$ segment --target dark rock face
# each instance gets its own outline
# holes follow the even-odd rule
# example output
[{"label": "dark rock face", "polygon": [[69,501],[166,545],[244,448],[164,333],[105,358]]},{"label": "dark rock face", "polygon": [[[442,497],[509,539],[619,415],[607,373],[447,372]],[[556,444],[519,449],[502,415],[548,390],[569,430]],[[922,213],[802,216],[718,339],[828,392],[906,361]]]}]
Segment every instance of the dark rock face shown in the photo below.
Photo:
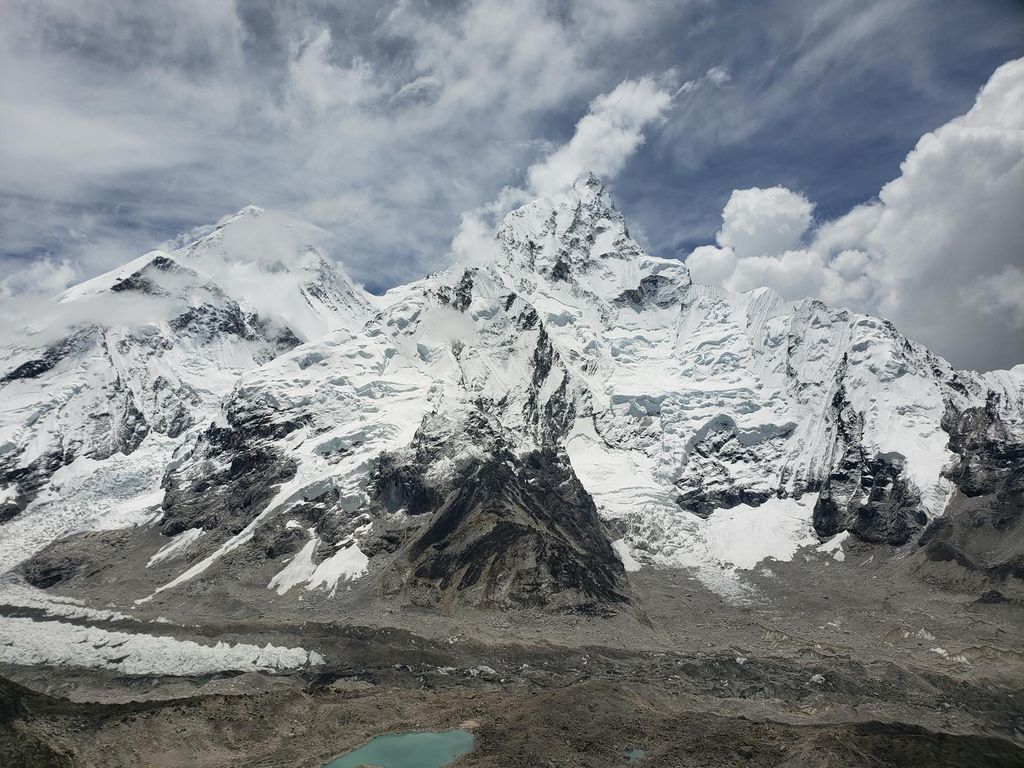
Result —
[{"label": "dark rock face", "polygon": [[17,466],[18,453],[7,457],[7,461],[0,460],[0,486],[9,486],[17,488],[16,496],[12,499],[0,504],[0,524],[12,519],[23,511],[55,471],[72,459],[56,452],[45,454],[26,466]]},{"label": "dark rock face", "polygon": [[455,479],[432,519],[407,549],[402,564],[401,582],[407,587],[426,589],[437,603],[469,599],[480,605],[507,608],[534,606],[596,613],[628,600],[622,586],[624,571],[603,530],[592,500],[577,479],[565,457],[543,449],[520,459],[510,454],[499,453],[490,460],[474,462]]},{"label": "dark rock face", "polygon": [[309,540],[305,528],[296,527],[288,528],[283,520],[277,519],[257,529],[253,538],[253,545],[262,552],[267,559],[274,559],[297,552]]},{"label": "dark rock face", "polygon": [[708,519],[717,509],[730,509],[741,504],[756,507],[773,497],[773,493],[755,491],[743,488],[732,488],[730,489],[718,489],[709,491],[704,489],[694,490],[679,495],[676,499],[676,504],[682,508],[703,519]]},{"label": "dark rock face", "polygon": [[1001,604],[1009,602],[1007,597],[997,590],[988,590],[975,601],[980,604]]},{"label": "dark rock face", "polygon": [[679,507],[706,520],[717,509],[728,509],[741,504],[757,506],[776,495],[776,490],[745,487],[730,471],[731,467],[746,465],[756,466],[759,460],[757,453],[764,443],[785,439],[791,430],[787,428],[748,445],[739,437],[735,422],[730,418],[722,416],[707,425],[695,438],[688,461],[690,466],[685,479],[676,482],[681,491],[675,500]]},{"label": "dark rock face", "polygon": [[93,417],[99,422],[97,429],[110,431],[110,437],[104,449],[92,452],[93,458],[104,459],[116,453],[129,454],[138,448],[151,429],[144,415],[136,404],[132,392],[118,376],[112,388],[111,414],[97,414]]},{"label": "dark rock face", "polygon": [[672,280],[660,275],[649,275],[642,279],[637,288],[625,291],[615,300],[616,304],[633,307],[640,309],[651,305],[661,307],[672,306],[680,301],[675,284]]},{"label": "dark rock face", "polygon": [[221,306],[203,304],[191,307],[171,320],[168,324],[175,333],[200,339],[214,339],[224,335],[237,337],[242,339],[253,340],[258,336],[236,303],[231,302]]},{"label": "dark rock face", "polygon": [[97,343],[100,337],[100,329],[92,327],[77,332],[52,344],[45,349],[40,357],[21,364],[0,378],[0,386],[21,379],[30,379],[38,377],[54,368],[63,360],[79,353],[93,344]]},{"label": "dark rock face", "polygon": [[984,407],[960,410],[948,405],[942,425],[950,437],[950,447],[958,456],[958,460],[946,473],[957,489],[944,517],[934,520],[918,541],[926,558],[934,562],[954,562],[967,570],[995,580],[1024,579],[1024,447],[1014,441],[998,417],[998,401],[991,397]]},{"label": "dark rock face", "polygon": [[57,541],[20,565],[20,572],[28,583],[40,589],[45,589],[79,577],[87,577],[108,564],[130,545],[131,530],[78,533]]},{"label": "dark rock face", "polygon": [[553,281],[567,281],[570,277],[572,273],[571,266],[565,253],[559,255],[552,268],[550,274]]},{"label": "dark rock face", "polygon": [[869,454],[862,446],[863,418],[849,405],[844,388],[840,387],[833,398],[832,411],[837,433],[836,450],[841,452],[840,459],[822,485],[813,513],[813,524],[819,536],[830,537],[846,529],[863,541],[901,546],[911,540],[927,522],[927,515],[922,505],[919,492],[904,477],[904,458],[898,454]]},{"label": "dark rock face", "polygon": [[563,376],[560,387],[540,406],[540,393],[550,375],[558,362],[558,356],[542,323],[538,322],[540,330],[532,361],[532,373],[525,410],[526,421],[536,430],[541,446],[554,448],[571,429],[576,415],[576,410],[566,391],[567,381]]},{"label": "dark rock face", "polygon": [[933,520],[918,541],[927,559],[934,562],[953,562],[966,569],[1000,581],[1010,577],[1024,580],[1024,503],[1019,496],[1015,500],[984,498],[979,504],[979,499],[954,499],[944,517]]},{"label": "dark rock face", "polygon": [[50,557],[45,552],[37,555],[22,566],[22,573],[28,583],[40,589],[46,589],[62,582],[70,579],[77,574],[81,564],[66,556]]},{"label": "dark rock face", "polygon": [[273,497],[279,485],[295,476],[296,463],[269,444],[270,440],[282,437],[302,425],[294,422],[276,422],[260,416],[253,416],[243,419],[229,413],[229,427],[211,425],[204,433],[187,464],[168,473],[164,480],[165,494],[160,529],[166,536],[173,536],[191,528],[201,528],[233,535],[245,528]]},{"label": "dark rock face", "polygon": [[158,278],[155,273],[170,273],[195,277],[196,273],[192,270],[184,267],[177,262],[165,256],[161,255],[156,257],[144,267],[119,281],[110,287],[113,292],[135,291],[148,295],[168,295],[167,291],[159,285]]},{"label": "dark rock face", "polygon": [[873,458],[862,457],[858,460],[846,462],[829,476],[822,488],[813,512],[813,520],[816,532],[821,536],[831,536],[843,530],[848,530],[863,541],[899,545],[907,543],[927,522],[927,514],[922,510],[920,494],[903,478],[903,457],[878,455]]},{"label": "dark rock face", "polygon": [[387,510],[391,512],[403,509],[410,515],[421,515],[432,511],[440,506],[442,499],[439,493],[424,482],[422,471],[414,464],[405,464],[397,457],[384,454],[379,459],[371,479],[370,488],[371,495]]},{"label": "dark rock face", "polygon": [[452,306],[459,311],[463,312],[468,308],[472,300],[473,278],[473,270],[466,270],[455,289]]},{"label": "dark rock face", "polygon": [[472,293],[474,282],[475,269],[471,268],[464,271],[458,284],[453,287],[443,286],[437,289],[436,296],[441,305],[448,305],[460,312],[466,312],[472,300]]},{"label": "dark rock face", "polygon": [[1003,497],[1024,493],[1024,444],[1015,443],[998,415],[998,396],[992,394],[984,407],[961,410],[949,405],[942,422],[943,429],[949,434],[949,447],[960,459],[946,474],[963,494],[971,497],[995,493]]},{"label": "dark rock face", "polygon": [[150,418],[150,426],[156,432],[175,438],[192,426],[195,420],[190,408],[199,404],[199,396],[181,384],[176,385],[163,376],[157,376],[152,382],[148,395],[157,406],[154,413]]}]

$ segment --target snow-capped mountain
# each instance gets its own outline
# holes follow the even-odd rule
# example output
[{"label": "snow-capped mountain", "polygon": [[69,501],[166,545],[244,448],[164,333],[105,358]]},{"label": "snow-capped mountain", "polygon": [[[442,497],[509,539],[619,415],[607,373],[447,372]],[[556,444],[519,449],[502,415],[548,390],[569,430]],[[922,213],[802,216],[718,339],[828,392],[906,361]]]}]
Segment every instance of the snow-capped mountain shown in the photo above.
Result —
[{"label": "snow-capped mountain", "polygon": [[119,517],[108,512],[121,501],[144,508],[160,502],[159,481],[173,448],[189,440],[189,430],[213,418],[243,371],[262,365],[277,355],[335,327],[360,325],[370,309],[370,299],[321,256],[316,244],[323,234],[310,225],[248,207],[188,246],[171,252],[155,251],[63,292],[39,318],[28,318],[20,337],[0,352],[3,369],[0,379],[0,520],[8,520],[40,543],[81,526],[119,524]]},{"label": "snow-capped mountain", "polygon": [[[247,211],[184,250],[150,256],[64,294],[65,304],[126,291],[188,304],[188,323],[172,312],[142,331],[100,326],[62,339],[54,352],[8,352],[4,396],[28,404],[5,408],[5,492],[13,500],[0,541],[19,542],[18,521],[47,509],[34,496],[19,473],[42,458],[66,469],[31,470],[50,484],[131,453],[154,431],[170,448],[158,454],[157,535],[137,540],[146,551],[149,589],[134,599],[158,602],[191,585],[249,578],[284,596],[318,591],[342,599],[338,585],[360,582],[431,605],[478,604],[600,610],[630,600],[624,569],[686,566],[723,593],[739,589],[736,571],[848,532],[866,541],[904,546],[944,513],[953,496],[996,498],[1020,481],[1024,420],[1024,368],[986,374],[957,371],[885,322],[811,301],[787,302],[765,289],[740,294],[693,284],[683,263],[645,254],[597,178],[586,177],[556,196],[535,201],[508,215],[497,234],[501,258],[482,266],[457,265],[374,299],[364,296],[312,250],[302,250],[270,215]],[[31,571],[43,583],[65,578],[44,556]],[[255,281],[240,255],[260,252]],[[281,243],[291,261],[256,245]],[[268,279],[280,280],[281,292],[265,290]],[[68,414],[100,413],[96,421]]]}]

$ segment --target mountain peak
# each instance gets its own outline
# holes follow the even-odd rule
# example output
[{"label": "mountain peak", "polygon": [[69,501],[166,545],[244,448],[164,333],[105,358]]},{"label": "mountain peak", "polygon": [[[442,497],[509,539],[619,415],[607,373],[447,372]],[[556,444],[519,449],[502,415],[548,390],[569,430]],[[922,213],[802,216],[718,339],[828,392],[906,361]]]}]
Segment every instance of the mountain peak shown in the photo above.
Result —
[{"label": "mountain peak", "polygon": [[553,195],[539,198],[508,214],[499,229],[497,236],[512,263],[519,263],[531,270],[558,279],[565,279],[571,274],[585,272],[596,262],[609,258],[630,259],[643,255],[643,250],[631,236],[621,213],[616,206],[604,183],[591,172],[577,178],[572,185]]},{"label": "mountain peak", "polygon": [[[331,234],[317,226],[276,211],[249,206],[221,219],[215,226],[200,229],[201,234],[173,251],[154,250],[107,272],[67,289],[56,298],[59,303],[78,302],[115,293],[139,299],[145,295],[191,302],[196,290],[204,296],[210,292],[221,292],[267,321],[286,328],[303,341],[318,337],[335,328],[360,326],[370,309],[372,299],[349,279],[342,266],[325,255],[331,252]],[[164,307],[152,302],[138,304],[138,317],[145,323],[163,318]]]},{"label": "mountain peak", "polygon": [[360,326],[371,304],[367,295],[350,280],[342,266],[327,256],[334,250],[332,235],[318,226],[278,211],[248,206],[221,220],[215,228],[174,253],[180,260],[209,275],[232,296],[243,301],[264,317],[276,317],[301,339],[307,340],[320,336],[338,326]]},{"label": "mountain peak", "polygon": [[537,200],[550,200],[555,207],[582,208],[603,216],[621,219],[622,215],[618,209],[605,183],[600,177],[589,171],[578,176],[572,183],[561,190],[549,196],[540,198]]},{"label": "mountain peak", "polygon": [[278,211],[273,211],[249,205],[222,219],[215,226],[180,249],[189,258],[214,259],[272,268],[283,266],[293,269],[307,267],[316,263],[321,252],[328,250],[329,233],[317,226]]},{"label": "mountain peak", "polygon": [[570,190],[578,195],[581,200],[585,199],[592,200],[602,200],[609,208],[614,208],[614,204],[607,191],[607,185],[602,179],[592,172],[587,171],[576,178],[571,187],[564,190],[562,194],[567,194]]},{"label": "mountain peak", "polygon": [[56,301],[61,304],[80,301],[115,291],[124,290],[120,286],[126,287],[133,278],[138,279],[146,272],[161,271],[171,271],[184,268],[168,253],[161,250],[153,250],[115,268],[67,288],[56,296]]}]

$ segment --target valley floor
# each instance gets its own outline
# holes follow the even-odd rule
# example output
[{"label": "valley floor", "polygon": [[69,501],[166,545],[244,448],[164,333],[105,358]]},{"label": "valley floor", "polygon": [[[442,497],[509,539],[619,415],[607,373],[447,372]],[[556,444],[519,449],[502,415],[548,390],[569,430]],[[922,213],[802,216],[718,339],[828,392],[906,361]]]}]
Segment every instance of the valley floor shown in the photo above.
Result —
[{"label": "valley floor", "polygon": [[[463,727],[475,731],[477,748],[456,766],[620,766],[628,749],[646,751],[638,766],[1024,766],[1024,609],[1014,602],[982,601],[895,575],[907,565],[898,554],[857,544],[843,561],[772,562],[746,575],[747,597],[728,602],[679,571],[642,570],[630,575],[634,607],[609,617],[462,611],[450,616],[383,601],[270,601],[262,614],[189,617],[165,603],[160,623],[115,615],[128,607],[92,602],[115,616],[64,616],[62,623],[185,640],[307,649],[323,656],[323,663],[279,673],[237,672],[170,677],[66,666],[7,664],[0,668],[0,760],[4,765],[175,766],[316,766],[382,732]],[[53,620],[44,610],[22,604],[0,609],[7,618]],[[240,604],[258,596],[234,595]]]}]

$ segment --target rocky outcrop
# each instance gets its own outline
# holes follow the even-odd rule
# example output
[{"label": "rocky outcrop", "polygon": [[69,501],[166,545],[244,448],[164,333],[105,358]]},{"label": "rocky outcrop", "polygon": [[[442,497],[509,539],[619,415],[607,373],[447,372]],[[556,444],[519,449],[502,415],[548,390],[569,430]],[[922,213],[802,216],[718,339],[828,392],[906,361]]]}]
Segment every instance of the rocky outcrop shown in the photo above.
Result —
[{"label": "rocky outcrop", "polygon": [[1024,592],[1024,447],[1011,433],[1000,417],[1000,398],[992,393],[982,406],[961,409],[950,403],[942,424],[950,438],[950,446],[958,457],[946,473],[956,486],[946,514],[932,522],[918,541],[923,556],[929,563],[952,563],[991,582],[1016,582],[1012,587],[1018,592]]},{"label": "rocky outcrop", "polygon": [[990,391],[983,406],[959,408],[951,401],[942,420],[942,428],[948,433],[950,449],[956,454],[957,460],[944,474],[955,483],[959,491],[969,497],[994,495],[1007,501],[1024,494],[1024,443],[1010,429],[1001,416],[1001,395]]},{"label": "rocky outcrop", "polygon": [[456,477],[427,525],[418,532],[399,563],[400,578],[391,582],[393,588],[427,591],[431,601],[442,605],[468,601],[483,607],[515,608],[532,607],[600,613],[627,601],[623,567],[611,547],[593,503],[566,459],[547,449],[520,456],[500,453],[470,464]]},{"label": "rocky outcrop", "polygon": [[907,543],[927,522],[927,515],[923,508],[920,494],[905,476],[906,460],[899,454],[872,453],[863,446],[863,418],[848,402],[844,388],[840,387],[833,398],[832,413],[836,428],[836,451],[841,457],[822,484],[813,512],[814,527],[819,536],[830,537],[842,531],[849,531],[863,541],[899,546]]},{"label": "rocky outcrop", "polygon": [[927,516],[921,506],[921,497],[903,476],[904,461],[899,457],[879,455],[869,459],[862,456],[847,460],[828,477],[822,487],[813,512],[814,529],[821,537],[830,537],[842,531],[849,531],[863,541],[899,546],[908,542],[927,522]]},{"label": "rocky outcrop", "polygon": [[235,535],[248,525],[266,506],[280,485],[295,476],[296,463],[272,443],[276,439],[281,439],[302,425],[294,422],[271,422],[229,414],[228,426],[211,425],[202,435],[187,462],[169,472],[165,478],[160,529],[167,536],[173,536],[193,528],[219,532],[223,537]]},{"label": "rocky outcrop", "polygon": [[102,569],[128,554],[127,549],[131,542],[131,534],[129,530],[78,533],[55,542],[22,564],[19,571],[28,583],[42,590],[77,579],[87,580]]}]

